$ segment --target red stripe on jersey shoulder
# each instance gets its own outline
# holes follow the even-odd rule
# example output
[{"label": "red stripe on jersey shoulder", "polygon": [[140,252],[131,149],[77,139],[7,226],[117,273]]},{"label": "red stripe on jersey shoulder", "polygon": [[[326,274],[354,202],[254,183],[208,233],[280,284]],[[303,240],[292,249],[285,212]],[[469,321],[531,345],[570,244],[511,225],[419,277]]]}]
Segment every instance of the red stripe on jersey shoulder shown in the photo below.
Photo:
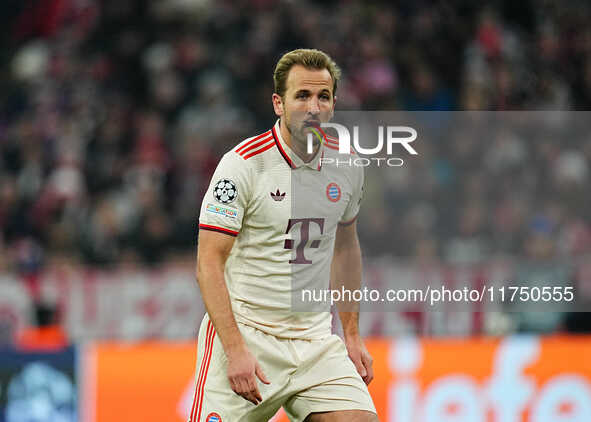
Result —
[{"label": "red stripe on jersey shoulder", "polygon": [[267,137],[271,135],[271,130],[267,131],[250,139],[247,139],[241,142],[234,150],[234,151],[238,153],[242,152],[243,149],[261,139]]},{"label": "red stripe on jersey shoulder", "polygon": [[199,224],[199,228],[202,229],[207,230],[214,231],[230,235],[235,237],[240,233],[237,231],[232,230],[217,226],[210,225],[204,224]]},{"label": "red stripe on jersey shoulder", "polygon": [[249,151],[266,144],[270,141],[273,141],[273,136],[268,136],[270,137],[265,138],[262,140],[252,144],[245,148],[238,154],[245,158],[245,155],[247,155],[247,153],[252,154],[252,152],[249,153]]},{"label": "red stripe on jersey shoulder", "polygon": [[[330,136],[326,135],[325,138],[325,143],[326,147],[335,150],[339,150],[339,140]],[[350,153],[354,155],[355,154],[355,150],[351,147],[350,149]]]},{"label": "red stripe on jersey shoulder", "polygon": [[275,143],[272,137],[270,143],[268,143],[261,148],[248,154],[243,156],[244,159],[246,160],[263,152],[275,146]]}]

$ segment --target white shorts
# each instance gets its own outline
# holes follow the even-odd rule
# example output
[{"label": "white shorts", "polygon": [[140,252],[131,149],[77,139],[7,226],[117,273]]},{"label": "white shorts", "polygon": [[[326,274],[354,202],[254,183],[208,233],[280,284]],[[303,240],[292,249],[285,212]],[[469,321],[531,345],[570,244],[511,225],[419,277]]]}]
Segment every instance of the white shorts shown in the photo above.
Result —
[{"label": "white shorts", "polygon": [[239,328],[250,351],[256,358],[271,384],[267,385],[257,380],[257,384],[263,398],[262,404],[254,405],[232,391],[227,376],[227,360],[220,341],[206,313],[199,330],[196,376],[196,388],[189,422],[261,422],[270,420],[282,406],[291,421],[303,421],[310,413],[345,410],[364,410],[376,413],[375,407],[367,388],[349,357],[345,345],[338,336],[333,335],[321,340],[281,339],[240,323]]}]

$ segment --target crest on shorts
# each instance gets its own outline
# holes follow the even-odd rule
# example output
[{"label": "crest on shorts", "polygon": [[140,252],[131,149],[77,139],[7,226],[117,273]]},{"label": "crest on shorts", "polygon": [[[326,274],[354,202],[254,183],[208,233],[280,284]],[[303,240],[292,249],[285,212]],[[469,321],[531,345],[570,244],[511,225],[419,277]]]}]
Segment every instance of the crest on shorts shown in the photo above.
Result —
[{"label": "crest on shorts", "polygon": [[337,202],[340,200],[341,196],[341,190],[337,183],[331,182],[333,183],[328,184],[327,188],[326,189],[326,195],[328,199],[332,202]]},{"label": "crest on shorts", "polygon": [[219,414],[215,413],[216,412],[212,412],[208,414],[206,418],[206,422],[222,422],[222,419]]},{"label": "crest on shorts", "polygon": [[223,204],[228,204],[234,202],[238,196],[238,192],[235,184],[232,180],[228,179],[220,179],[215,185],[213,191],[214,198],[219,202]]}]

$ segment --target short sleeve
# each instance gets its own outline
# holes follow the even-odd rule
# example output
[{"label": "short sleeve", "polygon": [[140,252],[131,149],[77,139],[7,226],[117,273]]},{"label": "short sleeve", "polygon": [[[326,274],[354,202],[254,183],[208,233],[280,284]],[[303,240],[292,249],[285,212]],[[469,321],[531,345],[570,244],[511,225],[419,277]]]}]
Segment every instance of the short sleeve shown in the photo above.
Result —
[{"label": "short sleeve", "polygon": [[340,225],[347,225],[353,223],[356,219],[359,212],[363,195],[364,173],[363,167],[359,166],[360,167],[352,167],[354,170],[352,177],[352,192],[350,200],[339,222]]},{"label": "short sleeve", "polygon": [[245,162],[233,152],[228,152],[221,159],[215,171],[201,205],[199,220],[199,230],[212,230],[233,236],[237,236],[241,229],[242,223],[250,196],[248,169]]}]

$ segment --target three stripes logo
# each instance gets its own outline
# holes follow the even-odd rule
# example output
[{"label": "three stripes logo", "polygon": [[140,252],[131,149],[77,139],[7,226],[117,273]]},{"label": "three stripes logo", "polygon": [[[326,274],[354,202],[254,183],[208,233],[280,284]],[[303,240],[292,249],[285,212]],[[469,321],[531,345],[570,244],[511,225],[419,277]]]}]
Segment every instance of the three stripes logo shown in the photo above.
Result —
[{"label": "three stripes logo", "polygon": [[326,195],[329,201],[333,202],[337,202],[340,200],[341,196],[341,190],[339,186],[335,183],[333,182],[329,184],[328,183],[326,190]]},{"label": "three stripes logo", "polygon": [[[204,388],[212,355],[213,344],[216,334],[213,324],[209,319],[207,326],[207,330],[205,340],[205,349],[201,361],[199,373],[197,381],[193,403],[191,410],[191,416],[189,420],[191,422],[196,422],[201,421],[201,413],[203,409],[203,400]],[[217,413],[213,412],[206,417],[206,421],[210,421],[210,417],[216,417],[219,419],[211,419],[211,421],[217,421],[221,422],[221,418]]]},{"label": "three stripes logo", "polygon": [[271,130],[268,131],[249,140],[244,143],[234,151],[239,154],[245,160],[251,157],[261,153],[273,147],[275,143],[273,135]]}]

